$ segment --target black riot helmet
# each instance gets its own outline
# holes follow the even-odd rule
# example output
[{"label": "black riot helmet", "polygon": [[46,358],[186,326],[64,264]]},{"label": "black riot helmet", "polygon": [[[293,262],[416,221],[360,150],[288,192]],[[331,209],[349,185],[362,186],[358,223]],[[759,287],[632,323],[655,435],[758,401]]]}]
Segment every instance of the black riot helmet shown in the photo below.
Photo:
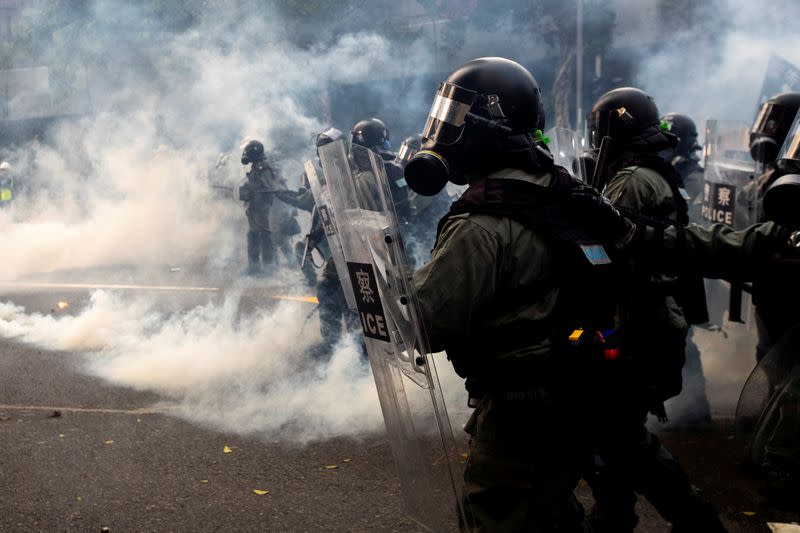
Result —
[{"label": "black riot helmet", "polygon": [[652,97],[639,89],[630,87],[613,89],[601,96],[594,104],[588,117],[588,124],[592,148],[599,149],[604,137],[610,137],[618,151],[655,152],[676,146],[678,137],[668,132],[669,127],[661,121],[657,107]]},{"label": "black riot helmet", "polygon": [[377,149],[389,150],[389,133],[384,122],[376,118],[370,118],[357,122],[351,130],[351,144],[359,145],[371,149]]},{"label": "black riot helmet", "polygon": [[319,156],[319,148],[325,145],[333,142],[339,139],[344,135],[340,130],[332,127],[323,131],[316,135],[315,140],[315,144],[318,158]]},{"label": "black riot helmet", "polygon": [[672,112],[663,115],[661,122],[669,125],[669,132],[678,137],[678,144],[675,148],[674,153],[682,156],[689,157],[702,148],[698,143],[698,132],[695,123],[688,115]]},{"label": "black riot helmet", "polygon": [[750,137],[750,150],[752,158],[758,163],[767,164],[774,162],[800,107],[800,93],[792,92],[786,92],[772,97],[763,104],[751,130]]},{"label": "black riot helmet", "polygon": [[417,134],[407,137],[402,143],[396,156],[396,163],[404,168],[407,164],[420,149],[422,144],[423,138],[421,134]]},{"label": "black riot helmet", "polygon": [[245,165],[263,160],[265,157],[264,145],[259,141],[255,140],[251,140],[244,145],[241,159],[241,163]]},{"label": "black riot helmet", "polygon": [[552,156],[541,141],[541,131],[544,127],[544,114],[539,86],[532,74],[519,63],[500,57],[486,57],[470,61],[454,71],[440,84],[422,134],[424,143],[405,168],[406,182],[412,190],[427,196],[435,195],[450,181],[457,184],[466,184],[472,176],[506,167],[527,169],[552,165]]}]

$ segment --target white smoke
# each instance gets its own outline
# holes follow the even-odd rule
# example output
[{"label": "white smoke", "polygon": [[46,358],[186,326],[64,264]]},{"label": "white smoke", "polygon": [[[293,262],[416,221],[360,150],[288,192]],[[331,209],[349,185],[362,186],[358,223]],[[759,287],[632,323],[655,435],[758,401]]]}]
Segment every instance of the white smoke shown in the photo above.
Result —
[{"label": "white smoke", "polygon": [[754,118],[759,103],[758,98],[770,56],[775,54],[796,65],[800,65],[800,40],[793,22],[798,14],[798,3],[784,0],[772,3],[768,9],[756,3],[739,0],[717,0],[700,8],[695,26],[672,34],[660,35],[656,48],[641,58],[635,83],[654,97],[662,113],[674,111],[690,115],[698,125],[702,142],[703,125],[708,118],[724,120],[740,120],[750,123]]},{"label": "white smoke", "polygon": [[[91,85],[96,114],[65,123],[47,135],[46,142],[33,142],[7,154],[22,188],[12,208],[0,212],[0,246],[6,258],[0,278],[8,280],[27,274],[98,266],[180,264],[208,265],[210,257],[226,265],[224,254],[237,254],[226,262],[243,261],[245,221],[241,203],[233,199],[221,202],[210,185],[209,173],[221,150],[233,152],[221,176],[228,186],[243,178],[245,169],[238,163],[240,145],[247,137],[260,139],[290,188],[298,187],[303,161],[313,156],[311,138],[329,124],[325,95],[332,83],[376,79],[391,65],[406,64],[408,50],[395,50],[385,38],[374,33],[346,34],[304,48],[270,40],[269,35],[280,34],[281,20],[269,13],[237,21],[236,31],[230,31],[231,11],[223,5],[200,24],[184,32],[166,33],[159,44],[137,50],[147,68],[125,70],[120,79],[105,79],[98,73]],[[109,26],[99,36],[99,47],[112,65],[117,57],[127,60],[132,52],[117,41],[115,28]],[[121,9],[134,28],[138,8],[107,0],[99,0],[92,5],[102,16]],[[346,131],[350,124],[337,124]]]},{"label": "white smoke", "polygon": [[118,385],[154,392],[166,398],[171,411],[192,421],[231,432],[303,441],[339,435],[357,435],[378,430],[382,427],[382,418],[371,372],[352,338],[345,338],[334,350],[329,363],[318,362],[309,357],[309,351],[319,339],[317,322],[306,320],[309,307],[287,302],[279,303],[272,309],[244,315],[240,310],[240,292],[230,291],[221,302],[212,302],[183,311],[167,312],[159,309],[152,299],[121,298],[119,293],[96,291],[86,309],[75,316],[56,316],[31,313],[12,303],[0,303],[0,336],[55,350],[84,353],[82,360],[86,371]]},{"label": "white smoke", "polygon": [[[0,247],[4,255],[0,281],[12,281],[35,275],[37,280],[68,281],[93,282],[97,271],[118,271],[142,284],[159,284],[159,273],[180,265],[201,285],[203,276],[235,278],[246,265],[244,254],[246,223],[242,203],[217,196],[210,183],[232,185],[245,176],[239,162],[240,146],[245,139],[260,139],[290,188],[297,188],[303,161],[313,156],[312,136],[331,124],[346,131],[350,124],[332,124],[327,94],[332,84],[382,79],[391,68],[427,68],[426,57],[418,43],[399,49],[377,33],[342,34],[300,47],[277,38],[288,30],[279,17],[269,11],[242,18],[224,3],[188,31],[163,30],[157,43],[131,43],[129,34],[101,21],[121,20],[135,28],[143,15],[137,6],[110,0],[91,2],[96,13],[96,41],[74,52],[91,65],[99,54],[106,65],[132,65],[126,69],[88,69],[94,113],[59,125],[39,139],[7,152],[21,188],[10,209],[0,211]],[[0,336],[48,348],[83,354],[84,370],[119,385],[159,393],[180,416],[227,431],[265,435],[299,441],[380,430],[382,419],[372,376],[352,338],[335,347],[330,363],[313,362],[308,354],[320,339],[318,318],[305,319],[311,307],[290,303],[243,314],[237,291],[227,291],[223,300],[189,308],[124,293],[95,292],[79,315],[58,317],[28,312],[12,303],[0,304]],[[269,285],[298,294],[300,273],[293,263],[270,277]],[[230,151],[229,162],[212,177],[210,172],[221,151]],[[428,108],[430,93],[412,105]],[[305,233],[309,215],[301,213],[299,220]]]}]

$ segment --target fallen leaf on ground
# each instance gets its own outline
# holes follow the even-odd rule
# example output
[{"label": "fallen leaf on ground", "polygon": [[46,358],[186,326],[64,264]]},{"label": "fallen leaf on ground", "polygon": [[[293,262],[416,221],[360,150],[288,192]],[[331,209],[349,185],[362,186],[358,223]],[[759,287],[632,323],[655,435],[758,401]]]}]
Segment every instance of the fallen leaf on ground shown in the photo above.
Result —
[{"label": "fallen leaf on ground", "polygon": [[111,445],[109,444],[113,444],[114,441],[112,440],[108,440],[104,441],[104,444]]},{"label": "fallen leaf on ground", "polygon": [[269,494],[270,491],[267,490],[253,489],[253,493],[259,495],[264,495]]},{"label": "fallen leaf on ground", "polygon": [[339,468],[338,465],[327,465],[323,468],[331,470],[333,469],[337,469]]},{"label": "fallen leaf on ground", "polygon": [[469,454],[465,452],[460,454],[461,458],[465,460],[468,459],[469,455]]},{"label": "fallen leaf on ground", "polygon": [[230,446],[225,445],[222,452],[227,454],[232,452],[232,448],[228,447]]},{"label": "fallen leaf on ground", "polygon": [[757,513],[750,511],[744,511],[739,514],[742,514],[746,516],[753,516]]},{"label": "fallen leaf on ground", "polygon": [[11,417],[2,416],[1,418],[0,416],[0,421],[7,421],[11,420]]},{"label": "fallen leaf on ground", "polygon": [[348,463],[352,460],[349,458],[343,458],[342,461],[344,463]]},{"label": "fallen leaf on ground", "polygon": [[203,480],[200,480],[201,483],[207,483],[210,481],[206,479]]},{"label": "fallen leaf on ground", "polygon": [[61,438],[64,438],[65,436],[66,435],[62,433],[58,435],[60,439]]}]

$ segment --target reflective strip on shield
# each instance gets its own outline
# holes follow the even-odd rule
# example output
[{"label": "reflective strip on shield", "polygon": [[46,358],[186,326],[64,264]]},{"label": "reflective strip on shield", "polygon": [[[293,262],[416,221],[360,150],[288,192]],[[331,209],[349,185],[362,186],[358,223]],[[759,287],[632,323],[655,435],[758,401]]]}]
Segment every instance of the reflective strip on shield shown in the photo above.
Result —
[{"label": "reflective strip on shield", "polygon": [[12,193],[11,189],[0,189],[0,201],[2,201],[6,202],[11,200],[12,198]]}]

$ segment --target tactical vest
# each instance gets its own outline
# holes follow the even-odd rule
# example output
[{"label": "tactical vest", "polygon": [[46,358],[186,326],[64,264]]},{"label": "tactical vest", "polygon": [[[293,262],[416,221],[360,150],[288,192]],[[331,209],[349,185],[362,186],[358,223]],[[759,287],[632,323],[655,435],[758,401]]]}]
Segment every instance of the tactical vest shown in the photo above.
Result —
[{"label": "tactical vest", "polygon": [[[518,379],[521,386],[532,387],[551,383],[553,376],[561,376],[578,366],[584,370],[604,359],[615,359],[619,354],[615,326],[617,296],[616,291],[622,271],[610,256],[613,247],[601,245],[609,240],[592,228],[578,222],[570,200],[575,191],[587,192],[587,188],[575,180],[562,168],[554,167],[555,184],[546,187],[515,179],[484,179],[473,183],[438,224],[437,240],[447,220],[452,216],[467,213],[509,218],[532,230],[548,244],[554,258],[542,282],[524,291],[499,291],[493,303],[500,310],[512,306],[516,302],[536,302],[555,288],[559,290],[555,307],[550,316],[531,327],[531,323],[519,323],[516,332],[507,327],[500,332],[481,331],[479,335],[464,339],[461,345],[448,347],[448,354],[458,375],[468,378],[468,388],[474,396],[476,388],[487,390],[520,390],[513,380]],[[529,360],[514,358],[491,358],[492,354],[502,354],[540,344],[550,344],[551,356]]]},{"label": "tactical vest", "polygon": [[[655,155],[648,155],[642,154],[625,160],[623,171],[628,170],[633,173],[638,167],[647,168],[654,171],[666,181],[672,193],[672,205],[643,211],[643,215],[662,221],[666,224],[673,223],[683,226],[689,224],[688,203],[682,192],[683,180],[672,165]],[[709,320],[704,282],[702,276],[694,274],[681,274],[667,290],[669,295],[673,296],[682,310],[687,323],[691,325],[704,323]]]}]

